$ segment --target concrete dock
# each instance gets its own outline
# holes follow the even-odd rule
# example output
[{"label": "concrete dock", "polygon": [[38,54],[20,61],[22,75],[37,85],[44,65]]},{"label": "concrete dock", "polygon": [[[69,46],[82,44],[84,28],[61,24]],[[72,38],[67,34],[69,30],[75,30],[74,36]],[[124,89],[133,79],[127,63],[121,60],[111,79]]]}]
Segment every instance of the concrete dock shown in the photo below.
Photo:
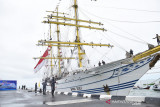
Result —
[{"label": "concrete dock", "polygon": [[16,91],[0,91],[0,107],[49,107],[53,106],[60,107],[159,107],[158,105],[152,104],[141,103],[133,102],[127,102],[122,100],[122,101],[103,100],[102,100],[91,98],[87,98],[67,95],[55,94],[55,95],[53,98],[50,93],[47,93],[47,95],[42,95],[44,94],[40,93],[35,94],[34,92],[30,92],[22,90],[18,90]]}]

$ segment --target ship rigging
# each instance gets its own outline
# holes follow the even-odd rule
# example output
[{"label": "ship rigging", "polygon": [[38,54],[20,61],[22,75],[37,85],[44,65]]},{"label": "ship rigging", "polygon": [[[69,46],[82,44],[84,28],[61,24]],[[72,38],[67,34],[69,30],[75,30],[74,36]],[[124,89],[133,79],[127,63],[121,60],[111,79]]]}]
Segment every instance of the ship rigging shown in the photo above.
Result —
[{"label": "ship rigging", "polygon": [[[49,78],[53,76],[58,76],[58,82],[57,86],[56,91],[62,91],[82,93],[92,94],[103,94],[120,95],[124,95],[128,94],[130,90],[134,85],[147,71],[153,67],[158,60],[159,56],[160,46],[153,46],[147,50],[131,56],[124,59],[114,61],[107,63],[103,63],[103,65],[99,64],[100,65],[95,67],[89,68],[84,68],[87,66],[81,62],[85,62],[84,61],[89,63],[91,61],[85,59],[86,53],[84,46],[95,47],[95,46],[102,47],[107,47],[111,48],[114,46],[109,43],[107,44],[96,43],[90,42],[88,43],[82,40],[80,30],[84,29],[95,30],[104,32],[109,31],[104,28],[102,28],[103,24],[101,22],[97,22],[89,20],[86,20],[79,18],[78,11],[79,6],[78,5],[77,0],[73,0],[74,2],[72,6],[74,9],[74,17],[68,17],[68,13],[59,12],[59,7],[57,6],[55,11],[46,11],[52,14],[47,15],[46,19],[42,23],[48,24],[50,29],[50,35],[49,39],[39,40],[37,46],[47,46],[47,52],[41,57],[37,57],[34,59],[40,59],[42,62],[46,60],[50,60],[50,68],[51,73],[44,78]],[[75,34],[72,40],[64,41],[60,36],[61,32],[61,26],[65,27],[67,26],[75,28]],[[78,64],[79,70],[73,70],[70,72],[64,62],[69,62],[73,60],[78,60]],[[56,25],[56,37],[52,37],[51,33],[52,25]],[[65,48],[70,48],[70,52],[66,50],[66,53],[63,53]],[[57,51],[53,51],[53,47],[57,47]],[[74,52],[77,56],[72,56]],[[67,53],[71,53],[70,57]],[[55,69],[57,65],[58,65],[58,69]],[[114,32],[109,30],[112,34]],[[136,42],[140,42],[137,39]],[[57,54],[54,53],[57,52]],[[70,65],[72,64],[67,64]]]}]

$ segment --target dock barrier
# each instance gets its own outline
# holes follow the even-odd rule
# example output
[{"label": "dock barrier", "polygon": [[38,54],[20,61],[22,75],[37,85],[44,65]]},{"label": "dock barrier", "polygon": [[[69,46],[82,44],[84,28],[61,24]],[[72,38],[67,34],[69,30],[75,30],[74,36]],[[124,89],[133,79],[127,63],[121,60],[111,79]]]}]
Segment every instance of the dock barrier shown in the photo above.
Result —
[{"label": "dock barrier", "polygon": [[120,101],[133,102],[140,103],[144,103],[151,104],[160,105],[160,97],[152,97],[138,96],[122,96],[108,95],[102,95],[88,94],[77,93],[63,92],[55,92],[56,94],[67,95],[81,97],[88,98],[92,98],[101,100],[105,100]]}]

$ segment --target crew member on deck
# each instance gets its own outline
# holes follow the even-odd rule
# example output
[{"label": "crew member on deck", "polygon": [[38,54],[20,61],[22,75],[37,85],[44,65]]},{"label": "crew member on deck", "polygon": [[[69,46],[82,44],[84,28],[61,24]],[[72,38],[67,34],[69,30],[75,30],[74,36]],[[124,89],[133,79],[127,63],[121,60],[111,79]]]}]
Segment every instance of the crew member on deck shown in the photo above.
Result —
[{"label": "crew member on deck", "polygon": [[102,60],[102,64],[105,65],[105,61]]},{"label": "crew member on deck", "polygon": [[101,66],[101,62],[99,61],[98,65]]},{"label": "crew member on deck", "polygon": [[133,56],[133,51],[134,50],[130,49],[130,55]]},{"label": "crew member on deck", "polygon": [[130,58],[131,57],[130,53],[126,51],[126,58]]},{"label": "crew member on deck", "polygon": [[157,33],[155,38],[152,39],[157,39],[157,42],[159,46],[160,44],[160,37]]}]

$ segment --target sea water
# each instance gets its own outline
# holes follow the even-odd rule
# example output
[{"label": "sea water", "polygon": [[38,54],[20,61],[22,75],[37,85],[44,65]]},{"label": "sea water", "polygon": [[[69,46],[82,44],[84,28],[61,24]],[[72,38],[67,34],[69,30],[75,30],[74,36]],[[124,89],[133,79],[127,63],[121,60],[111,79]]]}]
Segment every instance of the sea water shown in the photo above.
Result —
[{"label": "sea water", "polygon": [[155,91],[151,89],[132,89],[129,94],[129,96],[139,96],[152,97],[160,97],[160,91]]}]

